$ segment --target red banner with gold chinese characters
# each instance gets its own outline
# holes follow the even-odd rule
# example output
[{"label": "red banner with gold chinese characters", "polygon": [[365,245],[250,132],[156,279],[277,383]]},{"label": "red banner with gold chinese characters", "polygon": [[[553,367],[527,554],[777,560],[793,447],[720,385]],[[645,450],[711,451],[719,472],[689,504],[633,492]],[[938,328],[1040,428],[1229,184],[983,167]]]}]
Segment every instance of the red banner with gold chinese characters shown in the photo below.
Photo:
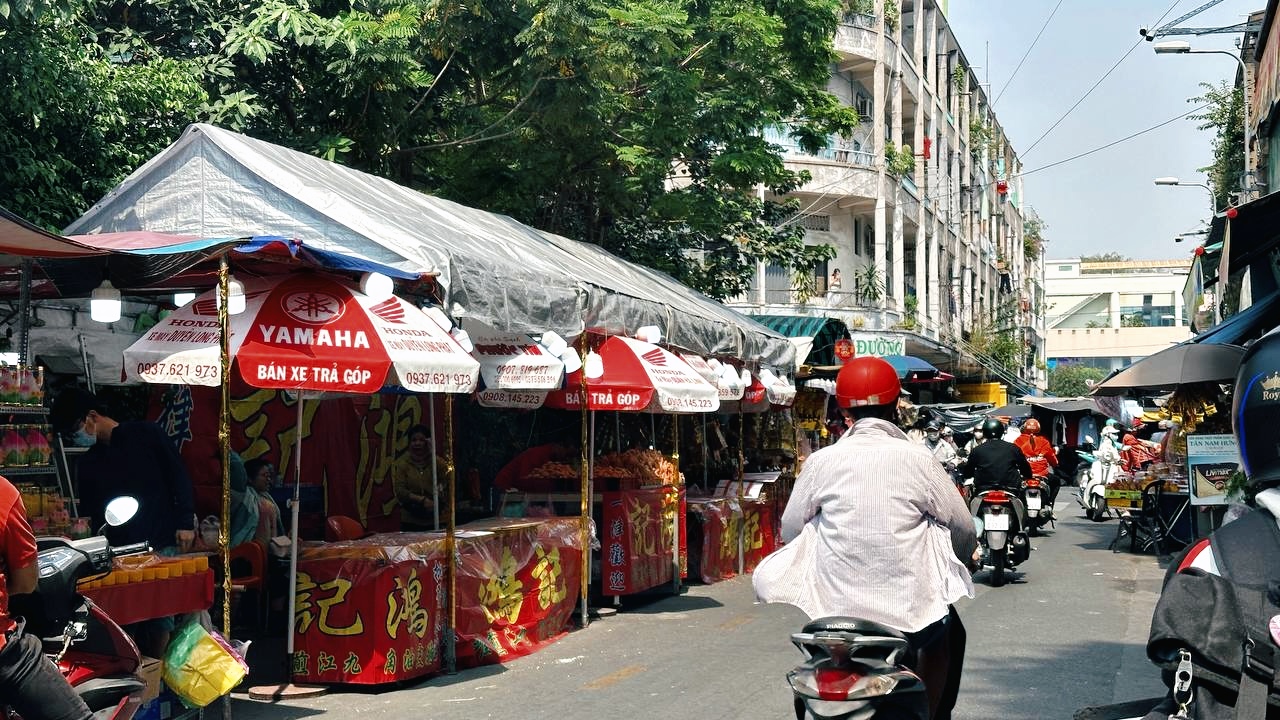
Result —
[{"label": "red banner with gold chinese characters", "polygon": [[502,662],[531,653],[563,633],[578,601],[582,564],[581,522],[579,518],[552,518],[540,520],[489,519],[467,524],[459,532],[476,536],[459,538],[459,547],[463,549],[457,582],[459,601],[456,623],[458,665],[463,667]]},{"label": "red banner with gold chinese characters", "polygon": [[311,682],[373,684],[406,680],[441,670],[445,600],[444,541],[421,534],[404,534],[402,538],[419,540],[402,546],[387,546],[388,535],[304,549],[299,561],[296,589],[295,650],[292,668],[295,680]]},{"label": "red banner with gold chinese characters", "polygon": [[748,499],[743,501],[742,529],[744,546],[744,568],[746,572],[752,572],[762,559],[776,549],[775,514],[773,503],[767,500],[754,500]]},{"label": "red banner with gold chinese characters", "polygon": [[679,541],[679,562],[682,578],[687,572],[687,551],[684,489],[670,486],[655,488],[603,493],[602,592],[606,595],[623,595],[641,592],[673,581],[673,549],[678,523]]},{"label": "red banner with gold chinese characters", "polygon": [[701,523],[701,542],[698,550],[700,579],[705,583],[711,583],[731,578],[736,575],[738,552],[738,531],[740,524],[736,500],[712,498],[689,503],[690,512],[699,518]]},{"label": "red banner with gold chinese characters", "polygon": [[[442,668],[447,597],[443,535],[438,533],[394,533],[350,541],[304,545],[299,557],[293,676],[301,682],[376,684],[408,680],[437,672]],[[578,518],[550,518],[536,521],[493,519],[460,527],[457,545],[460,564],[457,582],[457,653],[460,666],[500,662],[532,652],[562,634],[577,602],[581,573],[581,526]]]}]

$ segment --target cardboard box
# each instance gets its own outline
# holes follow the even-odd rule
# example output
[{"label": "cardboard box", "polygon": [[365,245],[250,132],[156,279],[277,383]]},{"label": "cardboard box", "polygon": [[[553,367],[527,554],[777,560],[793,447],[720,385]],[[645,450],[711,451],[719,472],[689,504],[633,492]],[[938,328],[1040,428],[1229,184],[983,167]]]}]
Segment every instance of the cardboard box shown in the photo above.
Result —
[{"label": "cardboard box", "polygon": [[143,656],[138,672],[139,677],[147,684],[142,697],[142,702],[146,703],[158,698],[163,684],[162,680],[163,672],[163,660]]}]

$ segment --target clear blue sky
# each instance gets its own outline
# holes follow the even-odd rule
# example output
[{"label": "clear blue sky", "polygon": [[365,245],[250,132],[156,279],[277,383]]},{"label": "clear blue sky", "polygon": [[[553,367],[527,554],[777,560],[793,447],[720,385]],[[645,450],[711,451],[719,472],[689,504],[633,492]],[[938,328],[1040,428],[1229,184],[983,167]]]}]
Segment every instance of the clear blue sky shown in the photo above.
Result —
[{"label": "clear blue sky", "polygon": [[[1151,43],[1143,42],[1072,114],[1030,152],[1026,149],[1102,76],[1138,38],[1138,27],[1150,26],[1173,4],[1173,0],[1065,0],[994,109],[1028,171],[1114,141],[1193,109],[1187,100],[1200,92],[1199,83],[1233,79],[1238,65],[1225,55],[1155,55]],[[1186,257],[1195,242],[1174,243],[1174,235],[1197,228],[1209,215],[1208,192],[1197,187],[1156,187],[1151,181],[1158,176],[1178,176],[1182,181],[1207,182],[1198,169],[1211,163],[1210,132],[1197,130],[1195,121],[1185,119],[1085,158],[1025,177],[1026,199],[1046,221],[1049,259],[1112,251],[1136,258]],[[991,85],[990,98],[1000,93],[1057,0],[950,0],[949,21],[970,63],[983,67],[974,74]],[[1266,0],[1226,0],[1183,24],[1195,27],[1216,27],[1243,22],[1251,11],[1264,9]],[[1195,48],[1234,50],[1238,34],[1166,38],[1190,41]],[[1203,4],[1205,0],[1180,0],[1165,23]]]}]

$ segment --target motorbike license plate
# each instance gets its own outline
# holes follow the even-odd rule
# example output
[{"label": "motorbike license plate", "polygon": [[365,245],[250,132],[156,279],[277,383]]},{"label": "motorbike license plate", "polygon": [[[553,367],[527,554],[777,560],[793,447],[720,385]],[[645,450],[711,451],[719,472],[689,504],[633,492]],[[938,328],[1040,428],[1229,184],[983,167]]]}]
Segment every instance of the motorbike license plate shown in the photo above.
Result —
[{"label": "motorbike license plate", "polygon": [[1037,512],[1041,509],[1042,505],[1040,496],[1037,494],[1028,494],[1027,501],[1027,510],[1030,512]]},{"label": "motorbike license plate", "polygon": [[983,523],[986,530],[991,531],[1007,531],[1009,528],[1009,518],[1007,514],[1001,513],[988,513],[983,515]]}]

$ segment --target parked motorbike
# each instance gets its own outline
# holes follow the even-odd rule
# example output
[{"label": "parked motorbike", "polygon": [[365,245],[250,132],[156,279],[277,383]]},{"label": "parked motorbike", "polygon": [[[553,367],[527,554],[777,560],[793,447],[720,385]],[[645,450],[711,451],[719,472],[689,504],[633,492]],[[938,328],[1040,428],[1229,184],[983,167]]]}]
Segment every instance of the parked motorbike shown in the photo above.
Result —
[{"label": "parked motorbike", "polygon": [[881,717],[903,720],[927,720],[930,714],[923,681],[902,662],[909,649],[909,642],[901,632],[874,622],[851,617],[828,617],[814,620],[805,625],[801,632],[791,635],[792,642],[805,655],[805,661],[789,673],[787,679],[793,690],[795,712],[798,719],[819,718],[826,720],[868,720]]},{"label": "parked motorbike", "polygon": [[[1109,516],[1110,512],[1106,503],[1105,492],[1106,486],[1116,471],[1120,458],[1119,452],[1110,438],[1104,438],[1102,446],[1092,453],[1084,449],[1076,451],[1082,460],[1078,474],[1077,500],[1088,519],[1095,521],[1103,521]],[[1092,441],[1088,439],[1086,445],[1090,445]]]},{"label": "parked motorbike", "polygon": [[[141,663],[141,654],[132,639],[100,608],[77,593],[77,581],[110,572],[114,558],[150,551],[147,542],[112,548],[99,531],[99,535],[81,540],[70,540],[59,537],[42,537],[37,540],[39,581],[36,593],[28,597],[14,597],[14,610],[26,619],[25,631],[42,639],[46,653],[99,720],[130,720],[141,705],[145,683],[138,673]],[[128,521],[138,510],[135,498],[123,497],[111,501],[105,510],[108,525],[117,526]]]},{"label": "parked motorbike", "polygon": [[989,489],[978,493],[975,520],[981,548],[981,563],[991,568],[992,585],[998,587],[1005,583],[1007,570],[1028,559],[1031,547],[1017,508],[1018,502],[1015,494],[1001,489]]}]

